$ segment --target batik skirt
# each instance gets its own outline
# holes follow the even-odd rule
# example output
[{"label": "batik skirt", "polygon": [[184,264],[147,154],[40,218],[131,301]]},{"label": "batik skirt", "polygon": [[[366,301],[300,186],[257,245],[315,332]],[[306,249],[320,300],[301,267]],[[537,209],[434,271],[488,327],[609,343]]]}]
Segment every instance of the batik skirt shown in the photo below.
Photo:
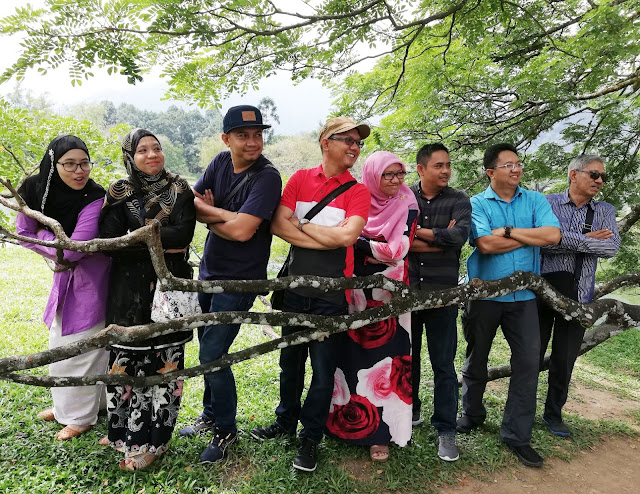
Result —
[{"label": "batik skirt", "polygon": [[[125,458],[141,454],[153,454],[160,456],[166,451],[176,423],[181,400],[183,385],[182,380],[153,386],[133,387],[126,385],[107,385],[108,438],[110,446],[117,450],[125,453]],[[184,344],[160,349],[146,350],[114,348],[110,350],[109,374],[140,377],[151,376],[184,369]]]}]

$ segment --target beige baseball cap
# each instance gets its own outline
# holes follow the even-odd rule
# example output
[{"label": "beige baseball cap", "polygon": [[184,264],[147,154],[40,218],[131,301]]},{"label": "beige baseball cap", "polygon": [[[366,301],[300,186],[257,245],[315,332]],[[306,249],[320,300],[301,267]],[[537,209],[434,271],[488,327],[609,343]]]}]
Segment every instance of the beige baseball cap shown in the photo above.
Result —
[{"label": "beige baseball cap", "polygon": [[358,131],[361,139],[365,139],[369,136],[371,131],[369,125],[362,123],[358,124],[348,117],[337,117],[328,120],[321,129],[319,135],[319,139],[320,143],[324,138],[327,138],[335,134],[346,132],[352,129],[356,128]]}]

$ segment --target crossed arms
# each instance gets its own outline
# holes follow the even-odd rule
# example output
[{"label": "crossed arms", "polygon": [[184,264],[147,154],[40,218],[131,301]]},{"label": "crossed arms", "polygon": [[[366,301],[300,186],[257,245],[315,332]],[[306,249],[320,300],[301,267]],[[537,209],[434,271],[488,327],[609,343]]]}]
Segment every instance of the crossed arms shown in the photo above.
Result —
[{"label": "crossed arms", "polygon": [[352,216],[345,219],[336,226],[327,226],[310,223],[305,224],[302,232],[298,227],[298,219],[294,215],[294,211],[288,207],[281,204],[276,210],[272,219],[271,232],[293,245],[309,249],[328,250],[353,245],[356,241],[366,223],[365,219],[359,216]]},{"label": "crossed arms", "polygon": [[214,197],[212,191],[208,189],[202,194],[194,190],[195,199],[196,215],[197,220],[206,224],[208,228],[221,238],[232,241],[244,242],[252,238],[258,228],[263,220],[262,218],[244,213],[233,212],[214,206]]}]

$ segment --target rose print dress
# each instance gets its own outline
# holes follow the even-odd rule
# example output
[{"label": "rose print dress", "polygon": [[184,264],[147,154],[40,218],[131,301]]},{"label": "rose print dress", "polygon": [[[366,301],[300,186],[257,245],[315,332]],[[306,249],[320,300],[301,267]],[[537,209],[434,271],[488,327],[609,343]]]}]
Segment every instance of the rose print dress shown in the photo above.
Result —
[{"label": "rose print dress", "polygon": [[[393,442],[400,446],[405,446],[411,438],[412,401],[411,384],[411,335],[410,312],[340,334],[340,349],[335,377],[334,390],[326,427],[328,435],[353,444],[363,445],[386,444]],[[390,278],[408,283],[407,255],[415,230],[417,211],[409,209],[405,237],[396,252],[391,252],[384,239],[358,238],[354,254],[354,276],[381,274]],[[390,300],[390,292],[380,289],[352,290],[351,313],[382,305]]]}]

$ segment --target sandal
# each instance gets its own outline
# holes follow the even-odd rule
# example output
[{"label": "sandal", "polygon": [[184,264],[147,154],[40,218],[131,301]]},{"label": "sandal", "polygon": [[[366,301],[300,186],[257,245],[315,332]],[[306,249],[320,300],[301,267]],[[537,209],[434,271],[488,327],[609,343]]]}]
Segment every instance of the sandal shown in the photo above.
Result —
[{"label": "sandal", "polygon": [[90,425],[67,425],[54,436],[56,440],[63,441],[76,437],[91,429],[94,426]]},{"label": "sandal", "polygon": [[384,462],[388,460],[389,454],[389,445],[371,445],[370,448],[370,457],[372,461],[377,462]]},{"label": "sandal", "polygon": [[46,409],[42,411],[37,414],[37,417],[45,421],[54,421],[55,419],[54,412],[52,408],[48,409]]},{"label": "sandal", "polygon": [[119,463],[119,467],[123,470],[128,471],[138,471],[146,469],[149,466],[157,459],[156,455],[148,453],[144,453],[138,455],[132,456],[123,460]]}]

